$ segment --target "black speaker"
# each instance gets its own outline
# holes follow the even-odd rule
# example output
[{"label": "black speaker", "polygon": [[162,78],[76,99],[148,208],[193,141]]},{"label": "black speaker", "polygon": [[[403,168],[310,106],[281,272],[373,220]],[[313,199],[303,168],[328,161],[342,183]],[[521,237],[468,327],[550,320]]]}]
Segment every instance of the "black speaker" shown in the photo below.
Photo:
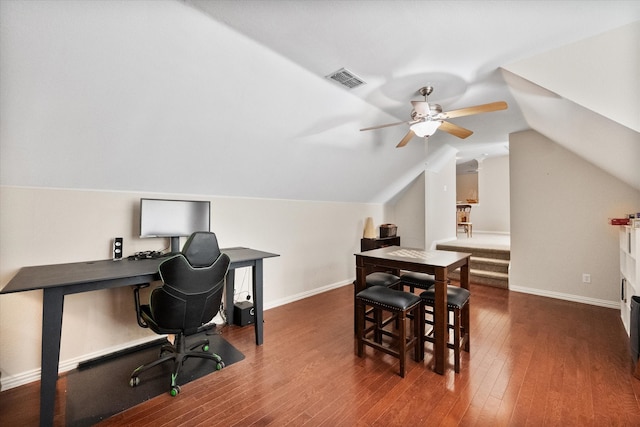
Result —
[{"label": "black speaker", "polygon": [[113,260],[118,260],[122,259],[123,253],[123,238],[121,237],[115,237],[113,243]]},{"label": "black speaker", "polygon": [[254,308],[252,303],[247,301],[242,301],[234,304],[234,324],[238,326],[244,326],[255,323],[255,313]]}]

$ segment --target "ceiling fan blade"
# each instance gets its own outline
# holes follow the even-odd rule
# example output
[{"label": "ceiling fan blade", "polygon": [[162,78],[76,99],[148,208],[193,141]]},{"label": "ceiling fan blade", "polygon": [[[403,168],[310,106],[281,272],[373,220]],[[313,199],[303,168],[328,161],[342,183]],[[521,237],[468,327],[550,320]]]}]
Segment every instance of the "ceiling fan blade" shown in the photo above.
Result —
[{"label": "ceiling fan blade", "polygon": [[469,107],[442,113],[442,118],[448,119],[453,118],[495,111],[507,109],[508,107],[507,102],[502,101]]},{"label": "ceiling fan blade", "polygon": [[399,122],[381,125],[360,129],[360,131],[364,131],[377,129],[405,124],[411,123],[412,122],[403,121],[401,122]]},{"label": "ceiling fan blade", "polygon": [[438,129],[451,134],[462,139],[466,138],[474,133],[469,130],[454,124],[442,120],[442,123]]},{"label": "ceiling fan blade", "polygon": [[396,147],[396,148],[400,148],[405,146],[415,135],[415,133],[411,130],[409,130],[407,134],[405,136],[399,143]]}]

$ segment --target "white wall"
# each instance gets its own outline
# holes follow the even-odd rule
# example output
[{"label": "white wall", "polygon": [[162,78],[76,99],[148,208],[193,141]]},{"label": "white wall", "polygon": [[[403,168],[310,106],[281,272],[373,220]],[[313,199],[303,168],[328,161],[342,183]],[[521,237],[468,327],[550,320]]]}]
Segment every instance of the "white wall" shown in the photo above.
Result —
[{"label": "white wall", "polygon": [[393,221],[398,227],[398,234],[401,238],[401,242],[402,246],[425,249],[425,181],[424,174],[420,174],[409,186],[398,199],[393,206]]},{"label": "white wall", "polygon": [[425,164],[423,172],[413,181],[411,185],[385,206],[393,209],[387,214],[399,226],[398,231],[403,246],[427,249],[433,249],[438,242],[447,241],[455,239],[456,217],[456,169],[455,158],[456,150],[448,145],[438,145],[428,142],[427,149],[432,152],[431,160]]},{"label": "white wall", "polygon": [[440,242],[448,241],[456,238],[456,168],[455,151],[450,151],[448,156],[442,162],[439,168],[434,168],[433,165],[425,170],[426,227],[425,246],[428,249],[435,249],[435,245]]},{"label": "white wall", "polygon": [[[217,234],[221,247],[245,246],[280,254],[279,258],[265,259],[264,280],[265,307],[269,308],[349,283],[355,278],[354,253],[358,252],[366,217],[371,216],[377,224],[385,222],[382,205],[370,204],[235,198],[196,195],[50,189],[1,186],[0,191],[0,260],[0,287],[4,287],[22,266],[74,262],[110,258],[112,237],[124,236],[124,254],[129,255],[141,250],[160,250],[168,246],[168,239],[138,239],[137,207],[140,197],[189,198],[210,200],[212,204],[212,230]],[[62,369],[72,368],[75,362],[109,352],[152,337],[153,333],[139,327],[136,322],[131,288],[121,288],[69,296],[65,300],[61,353]],[[0,370],[3,389],[38,379],[40,363],[42,300],[42,291],[0,295]],[[236,288],[250,290],[251,277],[247,268],[236,272]],[[269,323],[265,327],[265,342],[269,342]]]},{"label": "white wall", "polygon": [[[612,307],[619,307],[619,257],[618,228],[607,223],[608,218],[622,216],[640,209],[640,192],[534,131],[525,131],[510,135],[511,241],[510,289]],[[582,273],[591,274],[591,284],[582,283]]]},{"label": "white wall", "polygon": [[471,212],[471,220],[473,224],[473,232],[510,233],[510,197],[509,174],[509,156],[500,156],[484,159],[479,165],[478,179],[479,197],[479,203],[473,205]]},{"label": "white wall", "polygon": [[467,200],[477,200],[479,196],[479,191],[478,173],[458,173],[456,177],[456,201],[462,204],[471,203]]}]

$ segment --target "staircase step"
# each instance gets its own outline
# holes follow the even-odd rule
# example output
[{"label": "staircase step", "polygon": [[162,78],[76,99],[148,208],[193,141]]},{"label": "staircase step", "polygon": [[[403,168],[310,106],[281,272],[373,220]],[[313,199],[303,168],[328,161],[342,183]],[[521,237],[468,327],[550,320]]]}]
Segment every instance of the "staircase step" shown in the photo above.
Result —
[{"label": "staircase step", "polygon": [[470,253],[474,256],[484,258],[500,259],[509,260],[510,258],[510,250],[504,249],[479,248],[473,247],[455,246],[443,244],[438,244],[435,249],[441,250],[445,250],[457,252],[463,252]]},{"label": "staircase step", "polygon": [[[470,279],[471,283],[484,285],[508,289],[508,283],[510,259],[510,249],[482,248],[442,244],[438,244],[436,248],[439,250],[445,250],[457,252],[471,253],[470,262]],[[460,274],[459,269],[449,274],[449,277],[454,280],[459,280]]]},{"label": "staircase step", "polygon": [[[506,273],[493,272],[480,270],[470,269],[470,282],[475,284],[479,284],[501,288],[508,289],[508,274]],[[456,280],[460,280],[460,276],[459,269],[449,274],[449,278]]]},{"label": "staircase step", "polygon": [[486,258],[471,256],[470,263],[470,269],[489,271],[503,273],[507,274],[509,270],[510,260],[500,259]]}]

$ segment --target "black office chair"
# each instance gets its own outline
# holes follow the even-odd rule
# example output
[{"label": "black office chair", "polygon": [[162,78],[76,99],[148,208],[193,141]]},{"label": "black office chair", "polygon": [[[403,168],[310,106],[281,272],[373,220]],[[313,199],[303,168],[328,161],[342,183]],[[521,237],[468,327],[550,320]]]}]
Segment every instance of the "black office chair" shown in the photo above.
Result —
[{"label": "black office chair", "polygon": [[160,358],[148,364],[143,365],[134,370],[130,378],[130,386],[135,388],[140,382],[139,374],[166,361],[173,361],[174,365],[171,377],[170,394],[174,397],[181,391],[175,380],[185,359],[192,357],[206,358],[215,361],[217,370],[225,366],[219,355],[208,352],[209,340],[203,339],[186,346],[186,337],[203,331],[209,328],[208,324],[218,312],[221,304],[225,278],[230,262],[228,255],[220,252],[215,234],[210,232],[196,232],[190,236],[181,253],[162,262],[158,268],[163,284],[151,292],[149,305],[140,305],[139,286],[134,292],[138,322],[141,327],[149,328],[158,334],[174,334],[176,338],[174,345],[166,344],[161,347]]}]

